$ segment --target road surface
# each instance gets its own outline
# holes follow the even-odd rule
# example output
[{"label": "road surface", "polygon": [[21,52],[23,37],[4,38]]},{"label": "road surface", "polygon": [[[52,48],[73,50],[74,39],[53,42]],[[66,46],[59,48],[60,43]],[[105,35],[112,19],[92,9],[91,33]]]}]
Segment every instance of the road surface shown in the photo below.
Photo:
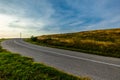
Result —
[{"label": "road surface", "polygon": [[36,62],[40,62],[50,66],[52,66],[58,69],[66,72],[69,73],[79,76],[88,76],[92,78],[92,80],[120,80],[120,60],[119,58],[115,58],[99,56],[95,55],[87,54],[79,52],[65,50],[52,48],[39,46],[28,43],[23,41],[24,40],[18,39],[10,39],[12,40],[7,40],[1,43],[2,47],[12,52],[18,53],[24,56],[32,57]]}]

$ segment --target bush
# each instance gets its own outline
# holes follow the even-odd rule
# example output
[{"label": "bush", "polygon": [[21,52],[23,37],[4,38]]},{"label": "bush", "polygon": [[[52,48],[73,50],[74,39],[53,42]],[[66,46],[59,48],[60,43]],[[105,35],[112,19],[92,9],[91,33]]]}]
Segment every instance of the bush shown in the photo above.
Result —
[{"label": "bush", "polygon": [[31,36],[31,40],[33,41],[37,41],[37,37]]},{"label": "bush", "polygon": [[2,49],[0,45],[0,53]]}]

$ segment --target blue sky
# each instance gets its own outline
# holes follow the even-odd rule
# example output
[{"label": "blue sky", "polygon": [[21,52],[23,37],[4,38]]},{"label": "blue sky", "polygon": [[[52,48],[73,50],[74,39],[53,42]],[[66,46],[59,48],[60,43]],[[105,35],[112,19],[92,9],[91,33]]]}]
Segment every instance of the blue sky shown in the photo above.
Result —
[{"label": "blue sky", "polygon": [[113,28],[120,28],[120,4],[119,6],[120,0],[0,0],[0,37],[19,37],[19,33],[22,32],[23,36],[24,37],[28,37],[32,35],[41,35],[48,34],[63,33],[76,32],[88,30],[102,29]]}]

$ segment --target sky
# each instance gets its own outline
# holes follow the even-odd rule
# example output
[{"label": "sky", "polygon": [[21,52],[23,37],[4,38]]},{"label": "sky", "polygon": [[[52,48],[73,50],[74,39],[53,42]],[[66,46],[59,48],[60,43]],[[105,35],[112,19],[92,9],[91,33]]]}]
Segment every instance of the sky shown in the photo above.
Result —
[{"label": "sky", "polygon": [[66,33],[83,31],[90,30],[103,29],[116,28],[120,28],[120,0],[0,0],[0,38],[13,38],[20,37],[20,33],[22,33],[22,37],[30,37],[31,35],[36,36],[50,34]]}]

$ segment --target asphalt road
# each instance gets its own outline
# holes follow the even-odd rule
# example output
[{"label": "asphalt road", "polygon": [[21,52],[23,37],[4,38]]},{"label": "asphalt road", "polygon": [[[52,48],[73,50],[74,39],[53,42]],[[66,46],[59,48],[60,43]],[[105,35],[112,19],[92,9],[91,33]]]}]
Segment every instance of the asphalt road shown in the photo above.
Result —
[{"label": "asphalt road", "polygon": [[12,52],[18,53],[24,56],[32,57],[36,62],[40,62],[59,69],[60,70],[73,74],[79,76],[88,76],[92,78],[94,80],[120,80],[120,59],[116,58],[106,57],[94,55],[87,54],[78,52],[65,50],[52,48],[39,46],[28,43],[23,41],[24,40],[18,39],[10,39],[12,40],[7,40],[1,43],[2,47]]}]

